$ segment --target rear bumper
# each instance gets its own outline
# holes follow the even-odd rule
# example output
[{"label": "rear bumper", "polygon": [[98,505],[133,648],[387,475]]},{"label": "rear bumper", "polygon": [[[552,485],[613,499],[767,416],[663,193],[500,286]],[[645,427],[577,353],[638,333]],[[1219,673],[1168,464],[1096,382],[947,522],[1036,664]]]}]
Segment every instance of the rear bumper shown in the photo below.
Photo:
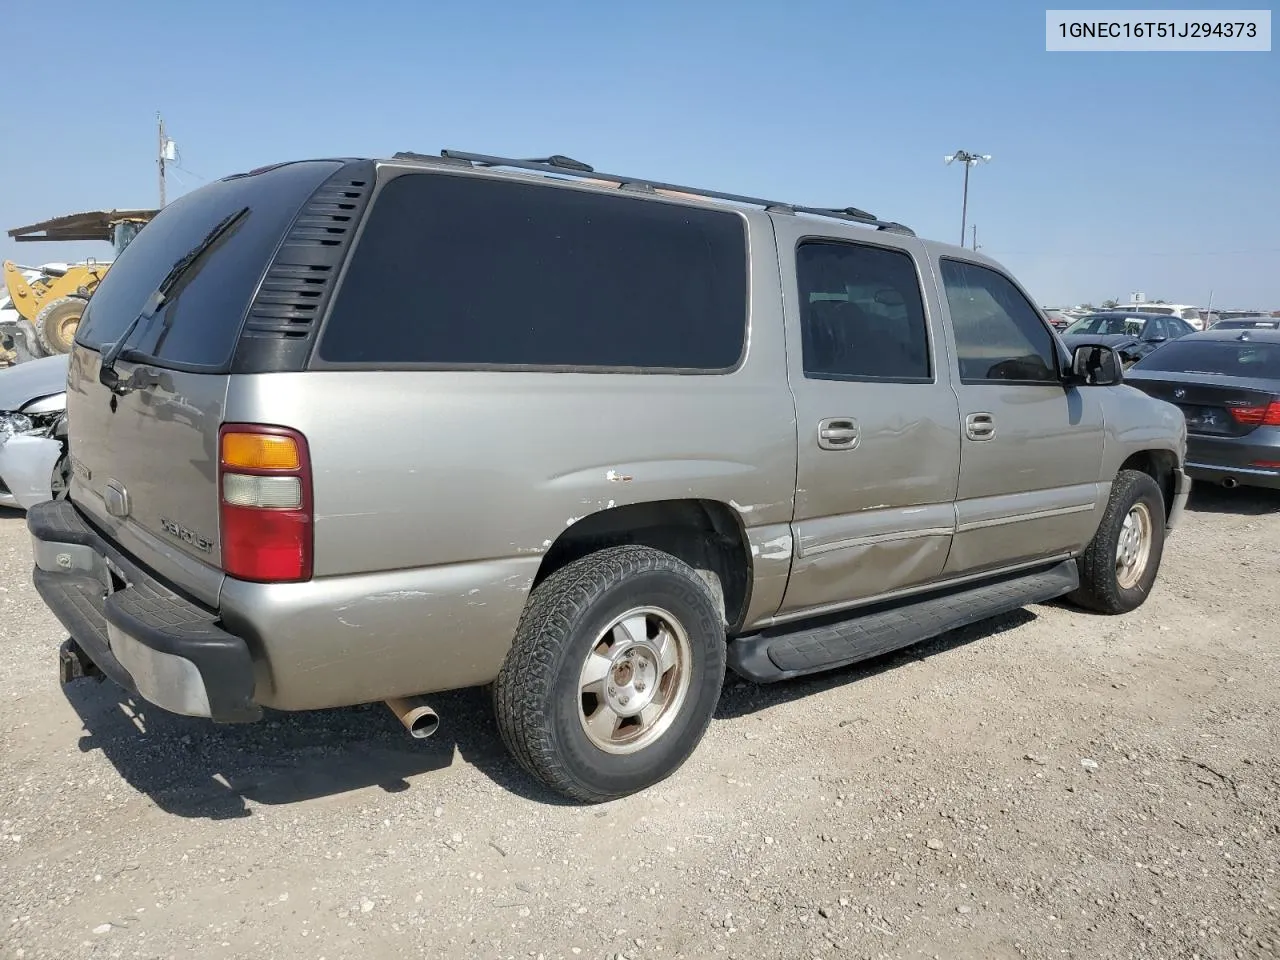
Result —
[{"label": "rear bumper", "polygon": [[181,596],[125,556],[89,525],[70,500],[40,502],[28,510],[27,525],[32,536],[35,558],[34,583],[42,598],[82,650],[104,675],[155,705],[174,713],[228,722],[259,720],[262,708],[254,702],[255,674],[246,641],[222,629],[217,614]]},{"label": "rear bumper", "polygon": [[1186,471],[1197,481],[1276,488],[1280,488],[1280,469],[1256,465],[1260,463],[1280,463],[1280,428],[1260,427],[1239,438],[1194,436],[1188,438]]},{"label": "rear bumper", "polygon": [[1241,467],[1188,462],[1187,470],[1193,479],[1218,484],[1262,487],[1280,490],[1280,470],[1251,467]]}]

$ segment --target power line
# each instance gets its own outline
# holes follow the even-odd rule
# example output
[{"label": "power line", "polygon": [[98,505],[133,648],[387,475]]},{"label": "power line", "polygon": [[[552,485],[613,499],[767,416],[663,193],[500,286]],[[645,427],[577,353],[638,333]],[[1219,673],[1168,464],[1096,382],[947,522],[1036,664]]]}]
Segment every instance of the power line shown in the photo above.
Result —
[{"label": "power line", "polygon": [[1280,253],[1280,246],[1271,248],[1257,248],[1252,250],[1155,252],[1149,251],[1106,251],[1068,252],[1044,251],[987,251],[990,256],[1036,256],[1069,259],[1093,258],[1144,257],[1197,257],[1220,256],[1248,256],[1272,253]]}]

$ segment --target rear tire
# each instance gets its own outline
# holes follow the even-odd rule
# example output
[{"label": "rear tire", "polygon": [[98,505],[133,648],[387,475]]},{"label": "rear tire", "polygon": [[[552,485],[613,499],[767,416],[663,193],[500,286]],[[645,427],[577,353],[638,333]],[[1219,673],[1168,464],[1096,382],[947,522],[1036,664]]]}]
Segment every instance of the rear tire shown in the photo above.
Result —
[{"label": "rear tire", "polygon": [[33,324],[38,342],[42,350],[48,355],[64,354],[70,352],[87,300],[77,296],[69,296],[57,299],[45,305],[38,313]]},{"label": "rear tire", "polygon": [[1148,474],[1133,469],[1119,472],[1112,486],[1110,498],[1099,527],[1079,563],[1081,586],[1067,598],[1081,606],[1106,614],[1123,614],[1136,609],[1146,601],[1158,573],[1164,544],[1166,518],[1163,497],[1158,485]]},{"label": "rear tire", "polygon": [[725,673],[726,645],[723,617],[701,576],[677,557],[646,547],[626,544],[593,553],[559,569],[533,591],[517,629],[514,643],[492,688],[497,724],[504,744],[526,771],[560,794],[588,803],[608,801],[642,790],[670,776],[689,757],[704,735],[717,704]]}]

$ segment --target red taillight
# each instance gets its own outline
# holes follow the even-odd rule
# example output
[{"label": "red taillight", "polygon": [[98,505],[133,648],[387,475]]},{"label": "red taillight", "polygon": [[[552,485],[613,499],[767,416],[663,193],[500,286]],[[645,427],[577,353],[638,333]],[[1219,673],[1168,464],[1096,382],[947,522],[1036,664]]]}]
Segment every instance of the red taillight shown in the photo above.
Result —
[{"label": "red taillight", "polygon": [[309,580],[312,575],[313,538],[311,472],[308,444],[301,434],[289,428],[252,424],[223,424],[219,434],[219,477],[220,519],[223,569],[230,577],[257,582],[292,582]]},{"label": "red taillight", "polygon": [[1280,398],[1271,400],[1266,406],[1259,405],[1253,406],[1239,406],[1229,407],[1230,413],[1235,420],[1242,425],[1260,426],[1280,426]]}]

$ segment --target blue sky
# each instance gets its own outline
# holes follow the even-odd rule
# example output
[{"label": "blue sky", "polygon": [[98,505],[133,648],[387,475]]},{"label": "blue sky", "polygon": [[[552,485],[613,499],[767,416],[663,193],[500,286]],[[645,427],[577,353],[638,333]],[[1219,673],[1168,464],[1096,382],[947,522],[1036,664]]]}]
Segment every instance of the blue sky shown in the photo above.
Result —
[{"label": "blue sky", "polygon": [[[171,198],[208,180],[276,160],[322,155],[385,155],[403,148],[432,153],[446,147],[519,156],[565,153],[607,170],[827,206],[854,204],[940,240],[958,240],[962,169],[942,163],[957,148],[994,156],[973,172],[969,208],[982,249],[1007,264],[1045,305],[1127,296],[1134,289],[1171,301],[1231,306],[1280,308],[1280,53],[1045,53],[1045,5],[1022,2],[859,2],[855,0],[656,0],[647,4],[382,2],[360,5],[319,0],[224,0],[216,5],[128,0],[107,6],[61,1],[59,16],[87,26],[58,36],[57,69],[17,72],[6,81],[12,122],[0,153],[0,225],[6,228],[84,209],[152,205],[157,201],[155,112],[161,111],[183,157],[169,184]],[[19,245],[2,236],[0,255],[28,262],[110,254],[107,245]],[[30,126],[17,126],[19,104],[28,104]]]}]

